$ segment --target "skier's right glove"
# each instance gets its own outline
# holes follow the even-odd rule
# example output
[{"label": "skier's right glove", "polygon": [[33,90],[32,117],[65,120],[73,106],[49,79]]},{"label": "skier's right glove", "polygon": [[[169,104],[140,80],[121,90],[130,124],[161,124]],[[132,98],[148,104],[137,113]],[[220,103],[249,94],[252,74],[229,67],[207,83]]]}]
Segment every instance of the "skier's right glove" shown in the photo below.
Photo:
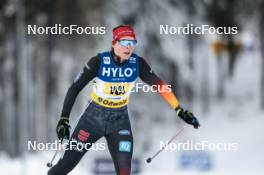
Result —
[{"label": "skier's right glove", "polygon": [[69,118],[65,117],[61,117],[57,125],[56,129],[57,135],[59,139],[59,140],[64,139],[69,139],[70,135],[70,128],[71,128],[69,124]]}]

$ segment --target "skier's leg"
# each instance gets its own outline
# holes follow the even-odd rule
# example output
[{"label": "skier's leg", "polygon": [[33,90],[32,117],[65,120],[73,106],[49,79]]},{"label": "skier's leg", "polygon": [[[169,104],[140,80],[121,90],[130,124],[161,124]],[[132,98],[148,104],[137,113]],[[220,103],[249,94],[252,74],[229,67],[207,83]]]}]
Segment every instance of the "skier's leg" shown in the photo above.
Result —
[{"label": "skier's leg", "polygon": [[[48,175],[65,175],[68,173],[76,166],[83,156],[92,145],[94,143],[99,139],[103,136],[101,135],[99,131],[94,128],[99,128],[98,121],[94,120],[93,115],[94,117],[98,114],[92,109],[87,109],[81,117],[70,139],[69,144],[67,147],[67,149],[62,157],[57,164],[48,171]],[[79,149],[75,149],[79,147],[70,146],[70,144],[73,145],[85,144],[88,145],[81,150]]]},{"label": "skier's leg", "polygon": [[106,140],[107,140],[109,150],[113,159],[117,175],[130,175],[131,169],[131,162],[133,151],[133,138],[132,133],[130,128],[126,128],[121,130],[110,134],[106,136]]}]

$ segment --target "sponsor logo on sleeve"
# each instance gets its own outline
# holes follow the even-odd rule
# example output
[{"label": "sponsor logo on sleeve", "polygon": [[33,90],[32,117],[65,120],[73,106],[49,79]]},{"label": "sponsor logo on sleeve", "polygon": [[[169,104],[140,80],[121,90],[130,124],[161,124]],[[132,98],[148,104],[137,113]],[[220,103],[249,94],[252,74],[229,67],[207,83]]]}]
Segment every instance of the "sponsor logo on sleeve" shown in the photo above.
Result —
[{"label": "sponsor logo on sleeve", "polygon": [[76,77],[75,76],[74,82],[77,82],[79,80],[83,73],[83,71],[82,69]]}]

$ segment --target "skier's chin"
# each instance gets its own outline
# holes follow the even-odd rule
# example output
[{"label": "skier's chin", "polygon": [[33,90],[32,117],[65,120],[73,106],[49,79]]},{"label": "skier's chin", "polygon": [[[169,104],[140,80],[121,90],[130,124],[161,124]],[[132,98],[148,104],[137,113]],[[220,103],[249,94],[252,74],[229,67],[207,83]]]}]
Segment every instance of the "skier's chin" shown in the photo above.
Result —
[{"label": "skier's chin", "polygon": [[125,52],[123,53],[122,54],[121,59],[125,60],[129,59],[132,53],[130,52]]}]

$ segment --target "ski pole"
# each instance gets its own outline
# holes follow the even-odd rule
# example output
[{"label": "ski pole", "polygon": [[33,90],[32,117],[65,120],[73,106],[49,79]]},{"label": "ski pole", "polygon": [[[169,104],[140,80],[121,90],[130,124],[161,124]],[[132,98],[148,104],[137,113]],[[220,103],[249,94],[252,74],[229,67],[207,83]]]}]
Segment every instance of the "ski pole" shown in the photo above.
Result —
[{"label": "ski pole", "polygon": [[147,158],[146,162],[149,163],[159,154],[174,140],[178,135],[180,135],[181,132],[185,129],[186,125],[184,126],[170,139],[166,145],[165,145],[159,150],[151,157]]},{"label": "ski pole", "polygon": [[[51,167],[54,165],[52,163],[56,157],[59,151],[59,149],[57,149],[54,154],[51,160],[51,161],[46,164],[47,167]],[[61,140],[60,138],[60,143],[64,142],[63,141],[63,137]]]}]

